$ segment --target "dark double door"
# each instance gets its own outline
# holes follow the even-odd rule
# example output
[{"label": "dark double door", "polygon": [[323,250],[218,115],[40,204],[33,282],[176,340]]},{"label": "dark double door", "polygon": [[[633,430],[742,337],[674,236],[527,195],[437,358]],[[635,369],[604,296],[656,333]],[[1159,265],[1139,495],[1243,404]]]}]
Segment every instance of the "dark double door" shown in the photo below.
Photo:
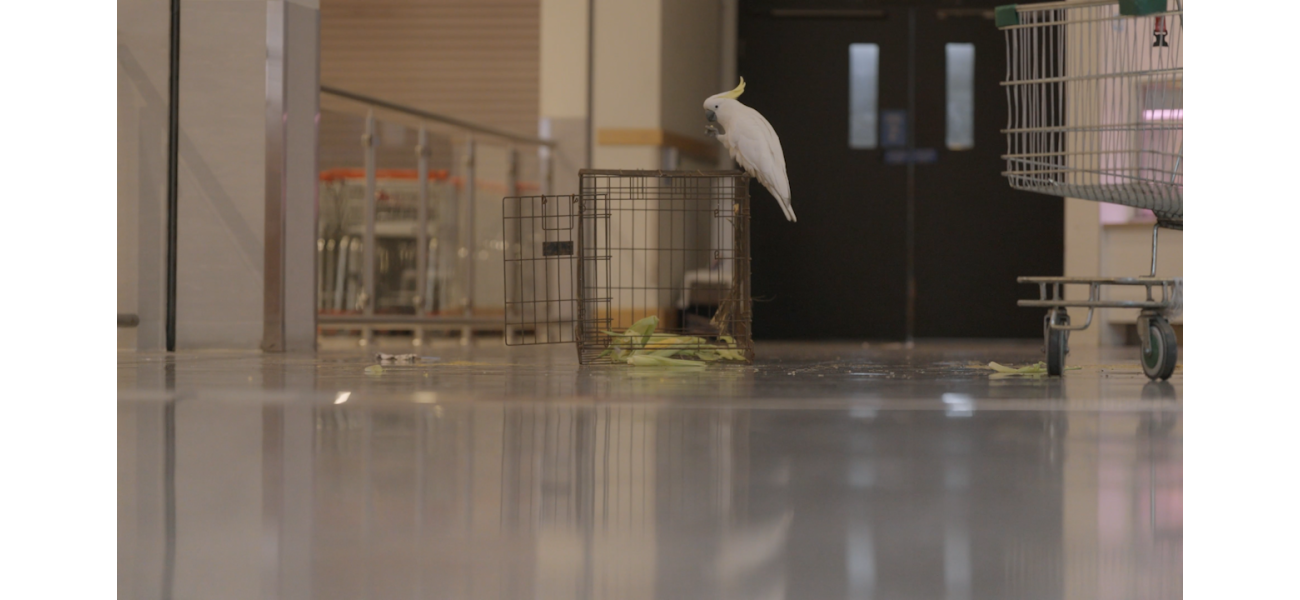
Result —
[{"label": "dark double door", "polygon": [[[1041,315],[1015,306],[1016,299],[1035,292],[1015,283],[1016,276],[1061,274],[1063,259],[1063,205],[1060,199],[1011,190],[1002,176],[1006,101],[1000,82],[1006,69],[1003,38],[990,17],[993,5],[944,9],[939,2],[897,6],[858,2],[810,10],[805,2],[741,2],[738,63],[748,87],[741,100],[766,116],[782,139],[798,223],[787,223],[773,199],[755,183],[753,229],[755,332],[760,339],[863,339],[1040,337]],[[874,87],[875,111],[866,101]]]}]

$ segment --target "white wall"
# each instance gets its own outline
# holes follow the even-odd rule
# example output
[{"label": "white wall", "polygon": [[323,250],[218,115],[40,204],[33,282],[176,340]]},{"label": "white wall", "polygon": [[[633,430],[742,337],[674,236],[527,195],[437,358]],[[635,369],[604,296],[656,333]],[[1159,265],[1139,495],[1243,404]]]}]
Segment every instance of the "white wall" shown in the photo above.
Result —
[{"label": "white wall", "polygon": [[[1099,217],[1099,203],[1080,199],[1066,198],[1064,202],[1065,211],[1064,224],[1064,275],[1074,277],[1101,277],[1101,229]],[[1072,332],[1070,336],[1071,343],[1095,345],[1100,341],[1101,327],[1091,327],[1085,330]],[[1067,298],[1082,298],[1086,293],[1082,288],[1066,290]],[[1086,311],[1076,310],[1071,320],[1086,318]]]},{"label": "white wall", "polygon": [[[1151,226],[1147,224],[1102,224],[1099,217],[1102,203],[1085,200],[1066,198],[1065,203],[1065,275],[1075,277],[1131,277],[1149,275],[1151,254]],[[1103,309],[1096,312],[1092,326],[1087,330],[1071,332],[1070,343],[1093,345],[1122,345],[1126,343],[1127,329],[1134,325],[1139,311],[1132,309]],[[1183,237],[1181,231],[1162,229],[1159,235],[1157,276],[1164,278],[1183,277]],[[1144,300],[1144,288],[1110,286],[1104,290],[1103,299]],[[1067,290],[1067,298],[1084,298],[1088,292],[1084,286],[1073,286]],[[1070,312],[1074,324],[1082,324],[1087,310],[1075,309]],[[1180,313],[1172,321],[1177,324],[1184,322]],[[1160,290],[1154,290],[1155,298],[1160,299]]]},{"label": "white wall", "polygon": [[263,266],[266,136],[267,0],[189,0],[182,5],[181,39],[179,212],[177,307],[177,348],[259,348],[262,338]]},{"label": "white wall", "polygon": [[[1150,270],[1151,248],[1151,228],[1149,224],[1135,223],[1103,226],[1101,237],[1101,265],[1103,275],[1112,277],[1149,275]],[[1159,233],[1159,245],[1156,275],[1162,278],[1181,278],[1183,274],[1183,231],[1163,229]],[[1107,309],[1098,312],[1100,343],[1107,345],[1122,345],[1126,343],[1128,330],[1134,326],[1140,311],[1136,309]],[[1145,288],[1112,286],[1103,297],[1112,300],[1145,300]],[[1182,314],[1176,314],[1170,321],[1176,325],[1182,325]],[[1159,301],[1162,297],[1160,289],[1155,289],[1152,296]]]},{"label": "white wall", "polygon": [[578,171],[588,165],[587,148],[591,134],[587,120],[588,84],[589,0],[542,0],[540,8],[540,27],[539,136],[556,141],[558,146],[552,150],[553,176],[552,194],[570,194],[578,192]]},{"label": "white wall", "polygon": [[736,83],[721,88],[719,82],[724,43],[721,34],[722,3],[715,1],[687,0],[661,0],[663,8],[661,60],[661,90],[660,125],[664,130],[710,142],[703,133],[705,123],[702,105],[707,97],[734,88]]},{"label": "white wall", "polygon": [[587,72],[588,14],[589,0],[541,0],[540,5],[540,27],[539,104],[541,116],[545,118],[585,118],[587,106]]},{"label": "white wall", "polygon": [[[178,156],[177,349],[258,349],[264,341],[264,326],[286,324],[285,339],[290,350],[314,347],[315,145],[318,0],[185,0],[181,5],[181,45]],[[118,312],[139,314],[139,330],[119,329],[119,348],[153,350],[165,349],[167,222],[170,6],[166,0],[124,0],[119,3],[118,68]],[[285,280],[288,293],[276,295],[272,323],[263,324],[268,209],[285,219],[273,221],[273,244],[285,240],[284,273],[270,273]],[[284,86],[286,63],[290,90],[284,113],[268,118],[270,88]],[[298,43],[286,46],[284,32],[268,38],[268,20],[283,26],[290,14],[288,38]],[[273,186],[267,187],[268,147],[275,152]]]},{"label": "white wall", "polygon": [[[593,127],[598,131],[604,128],[618,129],[657,128],[661,126],[662,0],[594,0],[595,6]],[[660,153],[656,147],[604,146],[596,144],[593,149],[593,167],[605,169],[654,169],[660,167]]]},{"label": "white wall", "polygon": [[118,84],[118,173],[117,272],[118,313],[138,314],[141,323],[137,329],[118,329],[118,348],[156,350],[164,347],[165,309],[166,196],[169,44],[168,0],[119,0],[117,62]]}]

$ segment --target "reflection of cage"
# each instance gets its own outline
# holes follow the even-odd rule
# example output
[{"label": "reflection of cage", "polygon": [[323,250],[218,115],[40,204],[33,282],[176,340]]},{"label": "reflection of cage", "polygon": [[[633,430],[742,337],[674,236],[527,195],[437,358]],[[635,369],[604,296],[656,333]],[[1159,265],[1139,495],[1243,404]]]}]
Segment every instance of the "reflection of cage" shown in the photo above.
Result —
[{"label": "reflection of cage", "polygon": [[[343,405],[317,409],[311,477],[315,531],[310,550],[320,564],[345,567],[312,569],[314,597],[331,598],[428,596],[418,591],[436,588],[442,597],[579,597],[587,585],[604,591],[603,597],[632,598],[657,585],[684,592],[666,597],[694,596],[706,584],[711,597],[725,597],[716,579],[689,578],[669,585],[655,579],[667,560],[671,571],[679,574],[719,553],[743,551],[777,557],[786,538],[783,529],[776,537],[762,512],[750,510],[750,417],[748,411],[702,411],[686,408],[634,406],[575,407],[547,405],[492,407],[451,402],[360,410]],[[655,555],[654,533],[663,523],[690,527],[695,535],[666,554]],[[493,569],[465,569],[466,562],[492,562]],[[527,592],[500,592],[506,586],[528,582]],[[768,567],[742,564],[741,577]],[[484,447],[494,448],[492,460],[483,460]],[[588,560],[569,553],[586,547]],[[401,548],[397,555],[379,548]]]},{"label": "reflection of cage", "polygon": [[[1006,34],[1008,110],[1006,176],[1014,188],[1046,194],[1105,202],[1152,211],[1158,220],[1153,232],[1150,276],[1112,278],[1022,277],[1017,281],[1039,286],[1039,299],[1019,301],[1019,306],[1049,309],[1044,324],[1048,373],[1062,375],[1070,331],[1087,329],[1097,308],[1141,308],[1137,325],[1143,371],[1152,379],[1168,379],[1176,369],[1177,339],[1168,317],[1182,309],[1182,279],[1156,279],[1156,257],[1159,226],[1182,229],[1182,0],[1067,0],[997,8],[997,24]],[[1105,300],[1101,293],[1103,286],[1129,286],[1145,288],[1145,301]],[[1087,300],[1066,300],[1064,290],[1066,285],[1087,286]],[[1088,308],[1087,321],[1072,327],[1066,307]]]},{"label": "reflection of cage", "polygon": [[657,332],[732,340],[747,360],[752,360],[748,176],[740,172],[582,170],[579,195],[509,197],[504,200],[503,217],[507,249],[505,261],[506,341],[511,345],[576,342],[582,364],[609,361],[606,351],[631,324],[653,315],[658,318]]}]

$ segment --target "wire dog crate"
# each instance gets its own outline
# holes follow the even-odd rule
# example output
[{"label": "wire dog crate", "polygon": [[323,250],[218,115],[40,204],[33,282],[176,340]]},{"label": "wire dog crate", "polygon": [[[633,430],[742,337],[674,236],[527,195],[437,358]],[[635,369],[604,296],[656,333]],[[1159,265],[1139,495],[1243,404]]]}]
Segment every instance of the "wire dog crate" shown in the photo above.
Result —
[{"label": "wire dog crate", "polygon": [[[1063,372],[1069,332],[1088,328],[1097,308],[1141,308],[1137,325],[1143,371],[1152,379],[1167,379],[1176,368],[1177,342],[1169,318],[1181,310],[1182,280],[1155,278],[1159,227],[1182,230],[1183,204],[1182,155],[1182,9],[1180,0],[1068,0],[1057,2],[1003,6],[996,10],[997,25],[1006,35],[1008,120],[1005,176],[1013,188],[1051,195],[1105,202],[1152,211],[1157,219],[1152,231],[1152,264],[1150,276],[1121,278],[1019,277],[1018,282],[1039,285],[1039,300],[1020,300],[1019,306],[1047,308],[1044,329],[1049,374],[1058,375]],[[1102,286],[1144,286],[1145,301],[1103,300]],[[1065,285],[1087,285],[1087,300],[1066,300]],[[1087,320],[1080,326],[1071,326],[1067,307],[1088,308]]]},{"label": "wire dog crate", "polygon": [[654,348],[667,354],[696,352],[702,348],[721,348],[725,359],[753,362],[750,268],[748,175],[738,171],[581,170],[579,194],[507,197],[503,201],[505,251],[505,333],[507,345],[576,343],[581,365],[621,362],[620,349],[638,343],[644,347],[650,339],[629,340],[632,326],[653,321]]}]

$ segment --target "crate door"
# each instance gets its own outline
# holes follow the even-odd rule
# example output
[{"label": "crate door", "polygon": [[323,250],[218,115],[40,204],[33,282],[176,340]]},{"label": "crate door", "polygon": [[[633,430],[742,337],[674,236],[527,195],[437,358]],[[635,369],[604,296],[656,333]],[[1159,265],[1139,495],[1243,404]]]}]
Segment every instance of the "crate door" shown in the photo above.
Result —
[{"label": "crate door", "polygon": [[577,340],[578,309],[577,294],[579,207],[575,196],[524,196],[505,198],[503,202],[505,298],[505,339],[508,346],[573,342]]}]

